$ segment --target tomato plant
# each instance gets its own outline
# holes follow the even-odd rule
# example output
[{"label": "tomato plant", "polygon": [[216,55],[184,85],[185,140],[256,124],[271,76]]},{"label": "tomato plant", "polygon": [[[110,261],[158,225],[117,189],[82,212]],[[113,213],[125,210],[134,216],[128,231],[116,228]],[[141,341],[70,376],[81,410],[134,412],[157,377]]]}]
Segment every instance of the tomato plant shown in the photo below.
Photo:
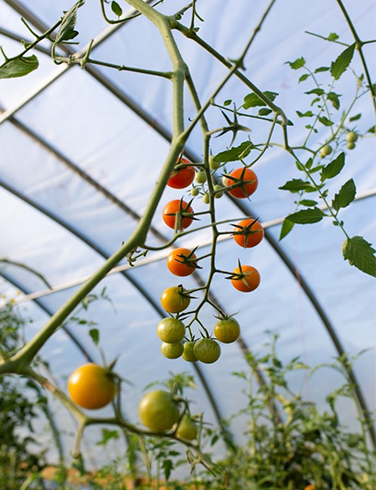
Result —
[{"label": "tomato plant", "polygon": [[173,229],[181,230],[189,227],[193,220],[191,216],[193,216],[193,210],[190,205],[183,200],[172,200],[164,207],[162,216],[164,221],[167,226]]},{"label": "tomato plant", "polygon": [[87,409],[99,409],[109,404],[114,399],[116,392],[116,386],[110,374],[106,368],[93,363],[89,363],[81,366],[74,371],[70,376],[68,382],[68,391],[73,401],[78,405]]},{"label": "tomato plant", "polygon": [[186,158],[181,158],[177,163],[179,167],[172,172],[170,177],[167,183],[168,186],[176,189],[180,189],[188,187],[193,181],[195,177],[195,169],[193,165],[184,166],[179,166],[184,163],[190,164],[189,160],[185,159]]},{"label": "tomato plant", "polygon": [[192,251],[186,248],[179,248],[174,250],[168,255],[167,262],[167,266],[171,273],[177,276],[183,277],[192,274],[197,267],[197,263],[195,262],[196,256]]},{"label": "tomato plant", "polygon": [[224,343],[230,343],[235,342],[238,338],[240,334],[240,327],[238,322],[233,318],[224,319],[220,320],[215,324],[214,329],[214,334],[216,338],[220,341]]},{"label": "tomato plant", "polygon": [[157,334],[160,339],[161,340],[166,343],[175,343],[179,342],[184,338],[185,334],[185,327],[183,323],[179,320],[174,318],[163,318],[159,323],[157,327]]},{"label": "tomato plant", "polygon": [[256,268],[248,265],[243,265],[245,266],[241,266],[241,270],[238,266],[233,272],[233,276],[231,280],[232,285],[238,290],[242,292],[250,292],[255,290],[259,286],[260,282],[260,275]]},{"label": "tomato plant", "polygon": [[162,293],[161,300],[162,307],[169,313],[178,313],[184,311],[188,307],[190,303],[190,299],[185,292],[183,286],[177,286],[175,287],[169,287]]},{"label": "tomato plant", "polygon": [[208,338],[204,338],[199,340],[195,343],[194,349],[194,353],[198,360],[204,363],[210,364],[216,362],[219,358],[221,353],[221,349],[219,344],[215,340]]},{"label": "tomato plant", "polygon": [[171,393],[161,390],[155,390],[145,394],[142,398],[138,406],[138,412],[141,422],[152,431],[158,433],[164,432],[172,428],[179,418],[179,408],[177,403],[175,402]]},{"label": "tomato plant", "polygon": [[182,439],[189,440],[189,441],[194,440],[197,436],[197,426],[187,414],[184,414],[177,428],[176,433],[177,436]]},{"label": "tomato plant", "polygon": [[167,343],[163,342],[161,345],[161,351],[164,357],[168,358],[169,359],[175,359],[179,358],[182,354],[184,350],[183,344],[182,342],[172,343]]},{"label": "tomato plant", "polygon": [[243,220],[234,228],[233,237],[236,243],[240,246],[244,248],[250,248],[254,247],[259,244],[262,240],[264,236],[264,231],[262,225],[256,220],[251,218]]},{"label": "tomato plant", "polygon": [[256,190],[258,186],[258,179],[255,173],[251,169],[244,167],[239,167],[232,171],[229,175],[224,177],[224,183],[226,187],[235,186],[227,191],[230,195],[236,198],[241,199],[246,198],[253,194]]}]

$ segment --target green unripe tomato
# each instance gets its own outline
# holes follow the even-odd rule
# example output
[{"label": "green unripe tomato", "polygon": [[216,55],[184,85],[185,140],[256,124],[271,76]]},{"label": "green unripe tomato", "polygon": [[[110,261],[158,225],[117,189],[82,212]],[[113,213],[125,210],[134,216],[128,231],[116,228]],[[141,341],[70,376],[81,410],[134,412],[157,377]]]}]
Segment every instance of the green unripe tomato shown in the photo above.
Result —
[{"label": "green unripe tomato", "polygon": [[183,353],[184,349],[183,343],[182,342],[174,343],[167,343],[163,342],[161,345],[161,351],[164,357],[165,357],[169,359],[176,359],[180,357]]},{"label": "green unripe tomato", "polygon": [[194,197],[198,196],[199,192],[199,189],[195,187],[193,187],[190,192],[193,197]]},{"label": "green unripe tomato", "polygon": [[204,338],[197,341],[194,347],[194,353],[198,360],[204,363],[210,364],[216,362],[220,356],[221,352],[220,345],[215,340],[208,338]]},{"label": "green unripe tomato", "polygon": [[179,320],[175,318],[165,318],[160,321],[157,327],[157,334],[162,342],[167,343],[174,344],[180,342],[184,338],[185,334],[185,327],[183,323]]},{"label": "green unripe tomato", "polygon": [[172,427],[179,419],[179,405],[175,402],[171,393],[161,390],[155,390],[145,394],[139,403],[138,410],[139,417],[142,423],[152,431],[157,433],[161,433],[172,428]]},{"label": "green unripe tomato", "polygon": [[193,422],[189,416],[185,414],[180,422],[176,432],[176,434],[179,438],[191,441],[192,440],[196,438],[197,434],[197,427],[195,423]]},{"label": "green unripe tomato", "polygon": [[355,143],[357,141],[358,137],[358,136],[355,132],[351,131],[352,132],[348,132],[346,136],[346,141],[348,142]]},{"label": "green unripe tomato", "polygon": [[320,152],[320,156],[323,158],[331,154],[332,153],[332,149],[330,145],[325,145],[325,146],[321,148]]},{"label": "green unripe tomato", "polygon": [[220,167],[221,163],[214,160],[215,157],[212,154],[209,159],[209,165],[212,170],[216,170]]},{"label": "green unripe tomato", "polygon": [[195,178],[196,183],[201,184],[205,183],[207,179],[206,180],[206,175],[204,171],[201,170],[197,172]]},{"label": "green unripe tomato", "polygon": [[203,201],[205,204],[209,204],[210,200],[209,194],[208,193],[204,193],[202,197]]},{"label": "green unripe tomato", "polygon": [[[218,199],[222,197],[223,195],[223,187],[220,185],[216,185],[214,186],[214,190],[216,193],[214,195],[215,198]],[[221,192],[218,192],[219,191]]]},{"label": "green unripe tomato", "polygon": [[356,146],[354,142],[350,141],[348,141],[347,144],[348,145],[346,145],[349,150],[353,150],[355,147]]},{"label": "green unripe tomato", "polygon": [[197,361],[197,357],[195,356],[194,351],[195,342],[193,341],[189,341],[185,343],[184,344],[184,351],[182,355],[182,358],[186,361],[191,362],[195,362]]},{"label": "green unripe tomato", "polygon": [[230,343],[235,342],[238,338],[240,334],[240,327],[237,321],[233,318],[226,319],[220,320],[215,324],[214,329],[214,334],[216,338],[220,341],[224,343]]}]

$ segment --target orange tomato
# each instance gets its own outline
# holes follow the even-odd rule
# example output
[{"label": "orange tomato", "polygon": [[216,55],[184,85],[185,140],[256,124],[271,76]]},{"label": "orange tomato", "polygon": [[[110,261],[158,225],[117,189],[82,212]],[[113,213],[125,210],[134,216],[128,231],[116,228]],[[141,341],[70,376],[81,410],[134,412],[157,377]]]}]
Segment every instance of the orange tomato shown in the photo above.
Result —
[{"label": "orange tomato", "polygon": [[177,219],[177,230],[181,230],[189,227],[193,221],[190,216],[182,216],[182,212],[183,213],[193,214],[193,209],[183,200],[172,200],[164,207],[163,212],[163,219],[166,225],[175,230],[175,223]]},{"label": "orange tomato", "polygon": [[89,363],[81,366],[74,371],[69,378],[68,383],[68,391],[73,401],[78,405],[87,409],[98,409],[103,407],[110,403],[114,398],[116,393],[116,386],[106,368],[93,363]]},{"label": "orange tomato", "polygon": [[[184,166],[177,169],[172,172],[170,177],[167,183],[168,186],[177,189],[181,189],[189,186],[193,181],[195,177],[195,170],[194,166],[190,165],[188,166]],[[177,165],[186,163],[190,163],[188,159],[182,158],[177,161]]]},{"label": "orange tomato", "polygon": [[241,265],[242,274],[238,266],[233,272],[233,274],[238,274],[240,277],[234,277],[231,281],[232,285],[238,290],[242,292],[250,292],[255,290],[259,286],[260,282],[260,275],[258,271],[254,267],[247,265]]},{"label": "orange tomato", "polygon": [[228,190],[228,193],[234,197],[240,199],[246,198],[253,194],[256,190],[258,185],[258,180],[256,174],[250,169],[245,167],[241,167],[232,171],[227,178],[224,179],[225,186],[228,187],[236,185],[233,189]]},{"label": "orange tomato", "polygon": [[262,225],[257,221],[251,218],[252,219],[247,219],[240,222],[238,224],[234,229],[234,232],[239,233],[241,232],[243,234],[234,234],[233,237],[236,243],[240,246],[244,248],[250,248],[254,247],[259,244],[262,240],[264,236],[264,231]]},{"label": "orange tomato", "polygon": [[[185,248],[179,248],[174,250],[168,255],[167,262],[167,266],[171,273],[175,274],[174,275],[182,277],[187,276],[193,273],[196,267],[194,260],[197,258],[189,249]],[[189,257],[189,261],[186,260],[186,258]]]}]

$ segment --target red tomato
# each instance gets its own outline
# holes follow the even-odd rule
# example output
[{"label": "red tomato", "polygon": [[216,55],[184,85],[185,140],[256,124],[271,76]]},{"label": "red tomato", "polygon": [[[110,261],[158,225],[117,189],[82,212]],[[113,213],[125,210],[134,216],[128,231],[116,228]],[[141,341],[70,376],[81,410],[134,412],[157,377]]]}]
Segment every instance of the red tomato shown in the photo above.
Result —
[{"label": "red tomato", "polygon": [[264,232],[263,228],[259,222],[252,219],[247,219],[240,222],[238,224],[234,229],[234,232],[238,233],[240,232],[243,234],[234,234],[233,237],[236,243],[240,246],[245,248],[249,248],[254,247],[259,244],[262,240],[264,236]]},{"label": "red tomato", "polygon": [[[183,277],[192,274],[196,268],[196,265],[194,261],[196,257],[189,249],[185,248],[179,248],[172,251],[168,256],[167,261],[167,265],[170,272],[177,276]],[[189,257],[189,261],[184,259]]]},{"label": "red tomato", "polygon": [[177,230],[179,231],[189,227],[193,221],[191,217],[187,216],[181,216],[182,213],[186,214],[187,213],[193,215],[193,209],[185,201],[181,200],[172,200],[164,207],[163,212],[163,219],[166,225],[175,230],[175,223],[177,219]]},{"label": "red tomato", "polygon": [[231,281],[232,285],[238,290],[242,292],[250,292],[255,290],[259,286],[260,282],[260,275],[258,271],[254,267],[247,265],[242,265],[241,270],[242,268],[242,275],[238,266],[233,272],[235,274],[239,274],[239,277],[232,278]]},{"label": "red tomato", "polygon": [[[168,186],[176,189],[180,189],[188,187],[193,181],[195,177],[195,170],[194,166],[190,165],[191,166],[184,166],[177,169],[172,172],[170,177],[167,183]],[[187,159],[181,158],[176,164],[179,165],[185,163],[191,163]]]},{"label": "red tomato", "polygon": [[256,190],[258,185],[258,180],[256,174],[250,169],[245,167],[241,167],[232,171],[229,175],[229,177],[225,178],[225,182],[226,188],[235,185],[237,186],[227,192],[233,196],[233,197],[241,199],[246,198],[253,194]]}]

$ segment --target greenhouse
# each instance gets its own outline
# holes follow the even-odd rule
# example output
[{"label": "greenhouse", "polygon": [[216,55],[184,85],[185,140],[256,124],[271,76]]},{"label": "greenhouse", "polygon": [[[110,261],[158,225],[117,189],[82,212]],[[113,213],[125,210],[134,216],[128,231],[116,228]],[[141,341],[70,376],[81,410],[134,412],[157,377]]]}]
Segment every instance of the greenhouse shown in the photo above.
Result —
[{"label": "greenhouse", "polygon": [[376,170],[376,109],[375,2],[371,0],[261,1],[81,0],[1,0],[0,5],[0,187],[2,234],[0,245],[0,490],[52,489],[81,490],[178,489],[213,490],[376,490],[376,307]]}]

